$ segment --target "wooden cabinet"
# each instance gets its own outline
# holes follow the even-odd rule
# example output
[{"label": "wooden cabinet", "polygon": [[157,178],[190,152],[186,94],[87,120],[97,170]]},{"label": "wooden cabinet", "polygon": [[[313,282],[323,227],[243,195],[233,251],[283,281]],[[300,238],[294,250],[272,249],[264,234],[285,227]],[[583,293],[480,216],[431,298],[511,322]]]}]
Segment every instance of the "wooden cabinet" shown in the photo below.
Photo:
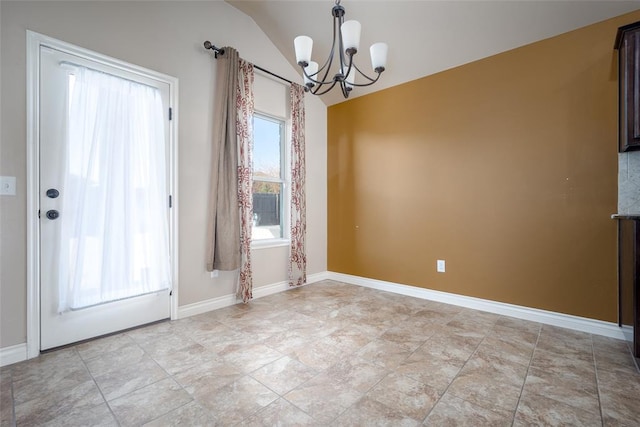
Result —
[{"label": "wooden cabinet", "polygon": [[619,152],[635,150],[640,150],[640,21],[619,28],[616,39],[615,46],[619,54]]},{"label": "wooden cabinet", "polygon": [[632,351],[635,357],[640,361],[640,215],[633,215],[617,214],[612,217],[618,220],[618,239],[619,243],[618,262],[619,310],[618,322],[620,326],[631,326],[633,330],[633,340]]}]

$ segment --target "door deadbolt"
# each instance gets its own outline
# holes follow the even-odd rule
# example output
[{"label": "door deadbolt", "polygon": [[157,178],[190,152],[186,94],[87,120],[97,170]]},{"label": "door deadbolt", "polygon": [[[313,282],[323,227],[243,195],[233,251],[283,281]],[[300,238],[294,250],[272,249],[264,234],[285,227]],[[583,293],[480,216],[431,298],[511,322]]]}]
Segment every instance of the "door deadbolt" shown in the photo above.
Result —
[{"label": "door deadbolt", "polygon": [[56,189],[55,189],[51,188],[53,189],[48,189],[46,192],[46,196],[53,199],[57,198],[59,195],[59,191]]},{"label": "door deadbolt", "polygon": [[50,210],[46,212],[46,217],[51,220],[54,220],[58,218],[60,214],[59,213],[57,210]]}]

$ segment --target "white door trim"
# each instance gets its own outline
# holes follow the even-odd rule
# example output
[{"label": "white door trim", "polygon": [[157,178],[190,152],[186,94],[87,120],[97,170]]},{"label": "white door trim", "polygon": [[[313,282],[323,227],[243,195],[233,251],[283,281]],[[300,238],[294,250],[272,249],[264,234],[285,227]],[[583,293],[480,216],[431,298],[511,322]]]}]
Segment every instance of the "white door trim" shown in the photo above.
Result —
[{"label": "white door trim", "polygon": [[169,99],[172,115],[170,126],[169,192],[172,196],[172,205],[169,222],[170,226],[172,291],[171,302],[171,319],[176,319],[178,314],[178,162],[178,111],[177,107],[178,93],[178,79],[174,77],[131,64],[31,31],[27,30],[27,77],[27,115],[26,119],[27,129],[27,280],[27,358],[37,357],[40,351],[40,240],[38,211],[39,207],[39,120],[39,76],[40,63],[39,54],[40,46],[46,46],[107,65],[154,78],[169,85],[170,90]]}]

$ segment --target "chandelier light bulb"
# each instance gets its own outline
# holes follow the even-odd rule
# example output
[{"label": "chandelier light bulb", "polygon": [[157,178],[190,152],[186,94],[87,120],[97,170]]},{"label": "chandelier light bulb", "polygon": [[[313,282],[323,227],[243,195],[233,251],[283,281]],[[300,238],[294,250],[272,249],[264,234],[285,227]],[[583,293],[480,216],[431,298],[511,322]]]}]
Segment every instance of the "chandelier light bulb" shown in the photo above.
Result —
[{"label": "chandelier light bulb", "polygon": [[355,82],[355,68],[352,67],[347,76],[348,67],[342,69],[342,73],[345,77],[345,80],[346,86],[348,90],[352,90]]},{"label": "chandelier light bulb", "polygon": [[304,36],[299,36],[294,39],[294,43],[296,58],[296,62],[300,65],[305,66],[309,64],[311,60],[311,55],[312,51],[313,41],[310,37],[302,35]]},{"label": "chandelier light bulb", "polygon": [[345,53],[349,53],[353,54],[357,52],[359,48],[360,40],[361,29],[361,25],[358,21],[354,20],[350,20],[344,22],[341,26],[341,31]]},{"label": "chandelier light bulb", "polygon": [[388,50],[388,47],[386,43],[376,43],[370,46],[370,50],[372,67],[375,71],[379,73],[385,70]]},{"label": "chandelier light bulb", "polygon": [[318,71],[318,63],[313,61],[311,61],[304,69],[306,75],[304,75],[304,82],[305,86],[310,87],[314,86],[314,82],[309,78],[316,79],[316,75]]}]

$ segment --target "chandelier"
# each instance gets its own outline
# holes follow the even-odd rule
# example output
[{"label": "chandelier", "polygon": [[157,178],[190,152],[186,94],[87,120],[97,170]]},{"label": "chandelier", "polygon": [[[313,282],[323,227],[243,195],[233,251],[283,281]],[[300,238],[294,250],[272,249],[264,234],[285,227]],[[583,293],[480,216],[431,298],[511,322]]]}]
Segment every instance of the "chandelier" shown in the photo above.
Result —
[{"label": "chandelier", "polygon": [[[328,92],[336,86],[340,87],[344,98],[348,98],[350,91],[355,87],[362,87],[371,85],[378,81],[381,74],[385,69],[388,47],[386,43],[375,43],[370,47],[371,63],[376,77],[370,77],[357,67],[353,57],[358,52],[360,40],[361,24],[354,20],[344,21],[345,9],[340,4],[340,0],[336,0],[332,9],[333,23],[333,40],[331,50],[326,61],[320,68],[317,62],[311,61],[311,55],[313,43],[312,38],[304,35],[296,37],[294,41],[296,60],[303,73],[305,90],[316,95],[322,95]],[[337,55],[337,67],[331,68]],[[356,83],[356,76],[361,81]]]}]

